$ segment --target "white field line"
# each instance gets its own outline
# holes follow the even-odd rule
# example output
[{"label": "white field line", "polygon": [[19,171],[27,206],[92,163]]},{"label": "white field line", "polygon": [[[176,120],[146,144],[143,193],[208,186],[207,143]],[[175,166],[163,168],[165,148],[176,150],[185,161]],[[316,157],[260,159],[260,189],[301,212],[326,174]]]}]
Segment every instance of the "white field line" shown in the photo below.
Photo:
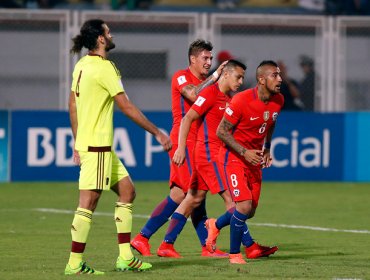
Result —
[{"label": "white field line", "polygon": [[[298,225],[277,224],[269,223],[256,223],[248,222],[248,225],[258,226],[265,227],[288,228],[297,229],[303,229],[316,231],[339,232],[349,233],[370,234],[370,230],[352,230],[342,229],[328,228],[308,226]],[[48,208],[35,208],[34,211],[50,213],[61,214],[73,214],[74,212],[75,211],[68,210]],[[94,217],[95,215],[100,216],[109,216],[113,217],[113,213],[99,212],[94,212]],[[148,219],[150,217],[147,215],[134,214],[133,217],[136,218]]]}]

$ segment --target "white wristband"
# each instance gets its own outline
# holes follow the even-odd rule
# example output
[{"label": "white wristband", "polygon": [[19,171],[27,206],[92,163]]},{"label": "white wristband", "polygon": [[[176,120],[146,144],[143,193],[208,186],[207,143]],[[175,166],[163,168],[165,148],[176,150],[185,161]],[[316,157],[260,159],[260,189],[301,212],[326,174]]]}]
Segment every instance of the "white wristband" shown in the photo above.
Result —
[{"label": "white wristband", "polygon": [[217,80],[219,76],[219,75],[217,71],[214,71],[216,72],[212,72],[214,73],[212,74],[215,79]]}]

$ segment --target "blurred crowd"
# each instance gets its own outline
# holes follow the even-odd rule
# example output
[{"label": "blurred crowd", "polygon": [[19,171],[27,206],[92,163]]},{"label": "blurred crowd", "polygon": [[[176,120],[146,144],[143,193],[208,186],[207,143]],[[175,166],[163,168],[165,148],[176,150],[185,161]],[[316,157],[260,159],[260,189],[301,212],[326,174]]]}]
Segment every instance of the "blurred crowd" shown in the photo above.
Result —
[{"label": "blurred crowd", "polygon": [[107,7],[114,10],[124,6],[128,9],[134,10],[135,9],[148,9],[151,4],[152,4],[152,0],[2,0],[0,3],[0,7],[7,8],[39,8],[43,9],[60,8],[69,8],[73,9],[76,8],[87,9],[92,8]]},{"label": "blurred crowd", "polygon": [[[210,3],[216,8],[223,10],[234,10],[239,7],[262,8],[266,9],[271,8],[296,8],[321,14],[334,15],[370,15],[370,0],[257,0],[212,0],[210,1],[200,1],[200,7],[203,2],[206,6]],[[68,8],[72,9],[76,8],[87,9],[92,8],[94,9],[103,7],[115,10],[119,9],[136,10],[147,10],[156,5],[181,6],[185,7],[191,5],[187,1],[179,0],[92,0],[0,0],[0,8],[40,8],[44,9],[57,8]]]},{"label": "blurred crowd", "polygon": [[283,81],[281,88],[281,92],[284,96],[285,103],[284,104],[283,110],[294,111],[314,111],[315,107],[315,85],[316,79],[314,67],[314,60],[310,57],[306,55],[300,55],[299,60],[299,64],[303,74],[302,80],[297,81],[292,78],[288,74],[288,68],[282,60],[278,61],[279,68],[280,68]]}]

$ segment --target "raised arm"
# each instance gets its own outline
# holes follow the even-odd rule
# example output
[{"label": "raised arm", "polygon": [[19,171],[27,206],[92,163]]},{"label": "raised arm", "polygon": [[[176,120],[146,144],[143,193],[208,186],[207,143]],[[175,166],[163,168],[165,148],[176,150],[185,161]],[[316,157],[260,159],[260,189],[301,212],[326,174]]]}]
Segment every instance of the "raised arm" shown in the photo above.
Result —
[{"label": "raised arm", "polygon": [[231,129],[235,126],[223,117],[217,129],[216,135],[229,147],[235,152],[243,157],[248,162],[254,165],[258,165],[261,161],[262,150],[249,150],[247,149],[238,142],[235,139],[231,133]]},{"label": "raised arm", "polygon": [[116,103],[119,108],[124,114],[138,125],[155,136],[156,140],[163,146],[164,150],[168,151],[172,148],[172,144],[169,137],[163,133],[160,129],[147,119],[140,109],[135,106],[128,98],[128,96],[123,92],[116,95],[114,99]]},{"label": "raised arm", "polygon": [[197,86],[190,84],[186,86],[181,90],[181,94],[190,101],[195,102],[196,99],[198,94],[205,88],[211,85],[216,82],[221,74],[223,69],[225,65],[228,61],[225,61],[218,67],[216,71],[205,80]]}]

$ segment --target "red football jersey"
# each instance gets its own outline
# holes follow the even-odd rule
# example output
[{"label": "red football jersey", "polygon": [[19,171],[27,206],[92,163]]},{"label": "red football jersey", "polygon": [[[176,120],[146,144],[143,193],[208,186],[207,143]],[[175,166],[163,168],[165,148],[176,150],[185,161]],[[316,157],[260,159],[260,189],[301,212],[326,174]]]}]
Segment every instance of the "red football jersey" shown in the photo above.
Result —
[{"label": "red football jersey", "polygon": [[[264,103],[258,97],[257,87],[235,94],[229,106],[225,111],[224,118],[234,125],[233,135],[236,140],[247,149],[261,150],[263,147],[265,137],[267,132],[276,121],[279,114],[284,103],[284,98],[282,94],[274,94],[268,102]],[[221,163],[226,164],[231,161],[241,161],[248,166],[250,165],[245,161],[243,157],[238,154],[224,145],[220,150],[220,155],[219,159]]]},{"label": "red football jersey", "polygon": [[197,135],[194,158],[195,162],[206,162],[217,161],[219,150],[223,142],[217,137],[216,132],[218,126],[231,99],[230,97],[220,91],[217,83],[210,86],[201,91],[197,99],[194,103],[191,108],[197,112],[201,116],[201,120]]},{"label": "red football jersey", "polygon": [[[183,69],[185,70],[180,70],[175,73],[172,78],[171,88],[172,100],[172,112],[173,122],[171,131],[170,136],[173,144],[177,144],[180,124],[183,117],[188,111],[192,105],[191,101],[183,97],[181,93],[182,88],[190,84],[195,85],[195,86],[203,82],[191,73],[190,69]],[[197,124],[195,121],[192,126],[188,136],[187,141],[195,141],[196,138]]]}]

